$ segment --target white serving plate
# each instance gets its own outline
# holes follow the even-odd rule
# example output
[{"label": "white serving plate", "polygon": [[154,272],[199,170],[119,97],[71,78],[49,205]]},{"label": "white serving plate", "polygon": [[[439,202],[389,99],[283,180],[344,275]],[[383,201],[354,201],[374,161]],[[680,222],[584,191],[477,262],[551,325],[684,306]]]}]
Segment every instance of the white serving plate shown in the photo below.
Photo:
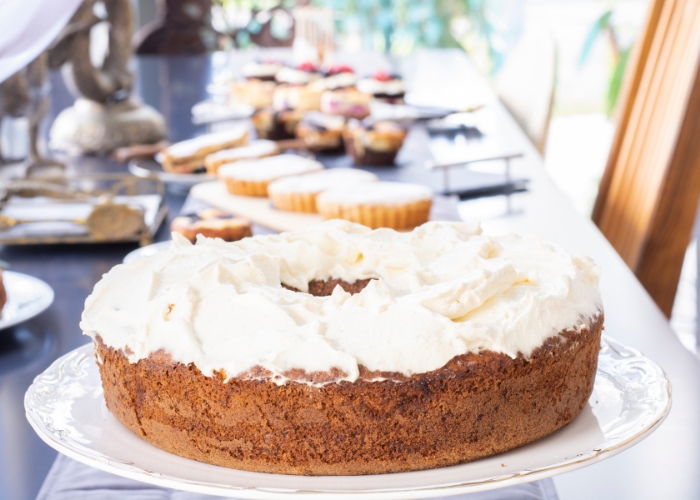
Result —
[{"label": "white serving plate", "polygon": [[0,320],[0,330],[15,326],[36,316],[48,308],[54,300],[54,292],[48,284],[37,278],[20,273],[9,271],[3,271],[3,281],[6,289],[8,300],[2,312]]},{"label": "white serving plate", "polygon": [[215,180],[216,176],[204,172],[200,173],[177,173],[167,172],[163,170],[160,164],[155,161],[146,159],[136,159],[130,161],[128,165],[128,169],[130,173],[138,177],[145,178],[156,178],[169,185],[177,186],[181,188],[188,189],[197,184],[203,182]]},{"label": "white serving plate", "polygon": [[661,368],[637,351],[605,337],[602,346],[594,391],[584,411],[568,425],[549,436],[516,450],[466,464],[416,472],[365,476],[298,476],[256,473],[225,468],[189,460],[161,450],[142,440],[119,423],[106,408],[92,345],[83,346],[58,359],[43,373],[37,377],[25,396],[26,415],[33,428],[48,445],[82,463],[125,477],[165,487],[205,494],[250,499],[286,499],[293,498],[335,499],[360,498],[385,499],[426,498],[461,494],[498,488],[541,479],[577,469],[606,459],[641,441],[658,427],[669,412],[671,404],[671,387]]}]

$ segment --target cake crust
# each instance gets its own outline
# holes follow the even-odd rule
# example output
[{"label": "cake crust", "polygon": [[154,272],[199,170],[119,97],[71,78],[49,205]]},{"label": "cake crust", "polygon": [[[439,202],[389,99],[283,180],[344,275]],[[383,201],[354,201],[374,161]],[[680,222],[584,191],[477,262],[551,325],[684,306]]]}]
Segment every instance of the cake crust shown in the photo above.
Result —
[{"label": "cake crust", "polygon": [[[131,364],[124,352],[106,346],[98,335],[95,345],[107,406],[120,422],[153,445],[183,457],[227,467],[258,472],[304,475],[357,475],[413,471],[457,464],[501,453],[532,442],[569,423],[584,408],[593,388],[603,322],[602,312],[584,328],[564,331],[546,340],[529,358],[509,356],[489,351],[459,355],[437,370],[408,376],[397,373],[371,372],[360,365],[360,378],[354,382],[334,381],[344,374],[329,372],[306,373],[298,369],[284,374],[291,380],[279,385],[270,379],[270,373],[259,367],[227,380],[224,372],[212,377],[204,376],[196,366],[175,362],[162,350]],[[341,283],[310,282],[310,293],[326,296],[338,283],[352,293],[361,290],[367,283]]]}]

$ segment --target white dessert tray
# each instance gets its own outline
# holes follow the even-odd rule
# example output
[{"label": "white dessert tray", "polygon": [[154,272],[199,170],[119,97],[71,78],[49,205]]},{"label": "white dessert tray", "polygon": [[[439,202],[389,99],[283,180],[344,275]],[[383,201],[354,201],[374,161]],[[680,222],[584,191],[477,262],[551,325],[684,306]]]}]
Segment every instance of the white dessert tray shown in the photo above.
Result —
[{"label": "white dessert tray", "polygon": [[3,271],[3,281],[7,294],[7,302],[4,307],[0,319],[0,330],[14,326],[30,319],[43,312],[54,302],[54,291],[48,284],[37,278],[25,274],[9,271]]},{"label": "white dessert tray", "polygon": [[661,424],[671,408],[671,386],[661,368],[637,351],[606,337],[603,341],[594,390],[586,407],[569,425],[542,439],[516,450],[466,464],[416,472],[362,476],[298,476],[255,473],[220,467],[190,460],[165,452],[142,440],[119,423],[106,408],[92,344],[88,344],[61,357],[35,379],[25,396],[26,415],[32,427],[49,446],[80,462],[117,475],[148,483],[197,493],[248,499],[281,499],[298,498],[331,499],[364,498],[381,499],[430,498],[488,490],[541,479],[587,466],[613,456],[641,441]]}]

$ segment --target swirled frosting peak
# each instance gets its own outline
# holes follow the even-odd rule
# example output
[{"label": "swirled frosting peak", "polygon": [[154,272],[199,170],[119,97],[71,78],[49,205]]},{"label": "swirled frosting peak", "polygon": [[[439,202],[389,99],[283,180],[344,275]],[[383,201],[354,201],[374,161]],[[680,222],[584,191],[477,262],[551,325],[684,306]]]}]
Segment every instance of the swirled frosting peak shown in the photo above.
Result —
[{"label": "swirled frosting peak", "polygon": [[[335,220],[316,225],[307,231],[249,238],[233,243],[200,237],[195,245],[175,234],[170,249],[147,259],[116,266],[99,282],[86,301],[81,323],[83,332],[125,352],[133,363],[163,349],[176,361],[195,364],[208,377],[221,370],[230,378],[264,369],[280,384],[294,373],[339,373],[335,380],[357,380],[360,364],[372,371],[397,372],[408,376],[440,368],[456,355],[489,350],[512,356],[528,356],[548,338],[564,330],[581,328],[602,311],[598,285],[599,269],[588,257],[572,257],[559,247],[533,236],[484,236],[478,224],[433,221],[404,234],[387,229],[374,230],[344,221]],[[318,297],[307,294],[309,281],[339,279],[350,283],[371,278],[364,290],[351,296],[338,285],[330,296]]]}]

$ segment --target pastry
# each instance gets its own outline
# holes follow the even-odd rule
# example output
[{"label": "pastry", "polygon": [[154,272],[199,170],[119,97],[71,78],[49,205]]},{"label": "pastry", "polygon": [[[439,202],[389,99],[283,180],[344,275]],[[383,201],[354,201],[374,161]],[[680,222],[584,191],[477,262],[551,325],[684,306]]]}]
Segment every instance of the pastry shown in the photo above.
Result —
[{"label": "pastry", "polygon": [[319,194],[316,200],[318,212],[326,219],[343,219],[362,224],[372,228],[410,229],[428,221],[433,195],[433,191],[423,185],[383,181],[374,183],[348,186],[329,189]]},{"label": "pastry", "polygon": [[240,103],[249,105],[257,109],[261,109],[272,105],[273,101],[273,96],[276,85],[274,81],[260,80],[254,79],[250,79],[245,81],[235,82],[231,85],[230,96],[230,101],[234,104]]},{"label": "pastry", "polygon": [[194,243],[198,235],[202,235],[210,238],[219,238],[225,241],[236,241],[246,237],[252,236],[251,225],[248,220],[214,209],[206,209],[190,215],[176,217],[172,222],[170,228],[172,232],[178,233]]},{"label": "pastry", "polygon": [[272,60],[268,60],[264,61],[252,61],[245,64],[241,71],[243,77],[249,80],[270,81],[275,81],[275,76],[284,66],[281,62]]},{"label": "pastry", "polygon": [[393,104],[399,104],[403,103],[403,98],[405,94],[405,88],[402,79],[396,75],[391,74],[383,71],[379,71],[372,76],[359,80],[356,87],[359,91],[370,95],[377,99]]},{"label": "pastry", "polygon": [[317,212],[316,199],[319,193],[332,188],[344,188],[357,184],[378,181],[378,177],[371,173],[356,169],[340,168],[335,168],[309,174],[286,177],[272,182],[267,189],[268,194],[275,208],[283,210],[312,213]]},{"label": "pastry", "polygon": [[170,145],[156,155],[156,159],[163,167],[165,171],[176,173],[191,173],[203,167],[205,158],[209,154],[225,149],[233,148],[245,145],[248,141],[248,133],[246,128],[242,126],[219,132],[206,134]]},{"label": "pastry", "polygon": [[483,235],[477,223],[431,222],[408,233],[371,229],[344,221],[327,221],[303,232],[254,237],[231,243],[202,237],[195,245],[176,234],[171,248],[146,259],[115,267],[104,276],[87,299],[80,326],[94,341],[107,409],[134,434],[168,452],[199,461],[242,470],[279,474],[360,475],[413,471],[453,465],[508,451],[546,436],[569,423],[585,407],[593,389],[603,321],[598,279],[601,270],[588,258],[569,255],[557,245],[532,237]]},{"label": "pastry", "polygon": [[342,134],[345,127],[345,119],[340,116],[324,114],[319,112],[308,112],[303,115],[303,117],[296,126],[295,133],[298,138],[303,139],[308,148],[315,150],[334,151],[341,152],[343,149],[343,141]]},{"label": "pastry", "polygon": [[256,129],[259,138],[278,141],[279,140],[293,139],[295,136],[295,129],[305,112],[296,110],[275,111],[271,108],[265,108],[255,113],[252,117],[252,121]]},{"label": "pastry", "polygon": [[314,172],[324,169],[322,164],[316,161],[293,154],[284,154],[255,160],[243,160],[220,167],[218,173],[219,177],[225,184],[229,193],[237,195],[252,196],[267,196],[267,186],[273,181],[283,177]]},{"label": "pastry", "polygon": [[406,130],[395,122],[387,121],[381,121],[367,125],[363,125],[359,122],[355,121],[348,124],[343,134],[346,150],[356,165],[392,165],[400,148],[407,134]]},{"label": "pastry", "polygon": [[369,107],[371,96],[351,88],[348,89],[328,90],[321,95],[320,106],[321,111],[325,113],[341,115],[350,118],[362,119],[370,115],[370,107]]},{"label": "pastry", "polygon": [[234,162],[245,159],[253,159],[276,155],[280,152],[276,142],[269,140],[256,140],[251,142],[247,145],[236,148],[219,151],[206,156],[205,161],[205,166],[208,173],[215,175],[221,165]]},{"label": "pastry", "polygon": [[281,84],[304,85],[321,78],[322,76],[318,69],[314,64],[307,62],[294,67],[284,67],[277,72],[275,76],[276,81]]}]

